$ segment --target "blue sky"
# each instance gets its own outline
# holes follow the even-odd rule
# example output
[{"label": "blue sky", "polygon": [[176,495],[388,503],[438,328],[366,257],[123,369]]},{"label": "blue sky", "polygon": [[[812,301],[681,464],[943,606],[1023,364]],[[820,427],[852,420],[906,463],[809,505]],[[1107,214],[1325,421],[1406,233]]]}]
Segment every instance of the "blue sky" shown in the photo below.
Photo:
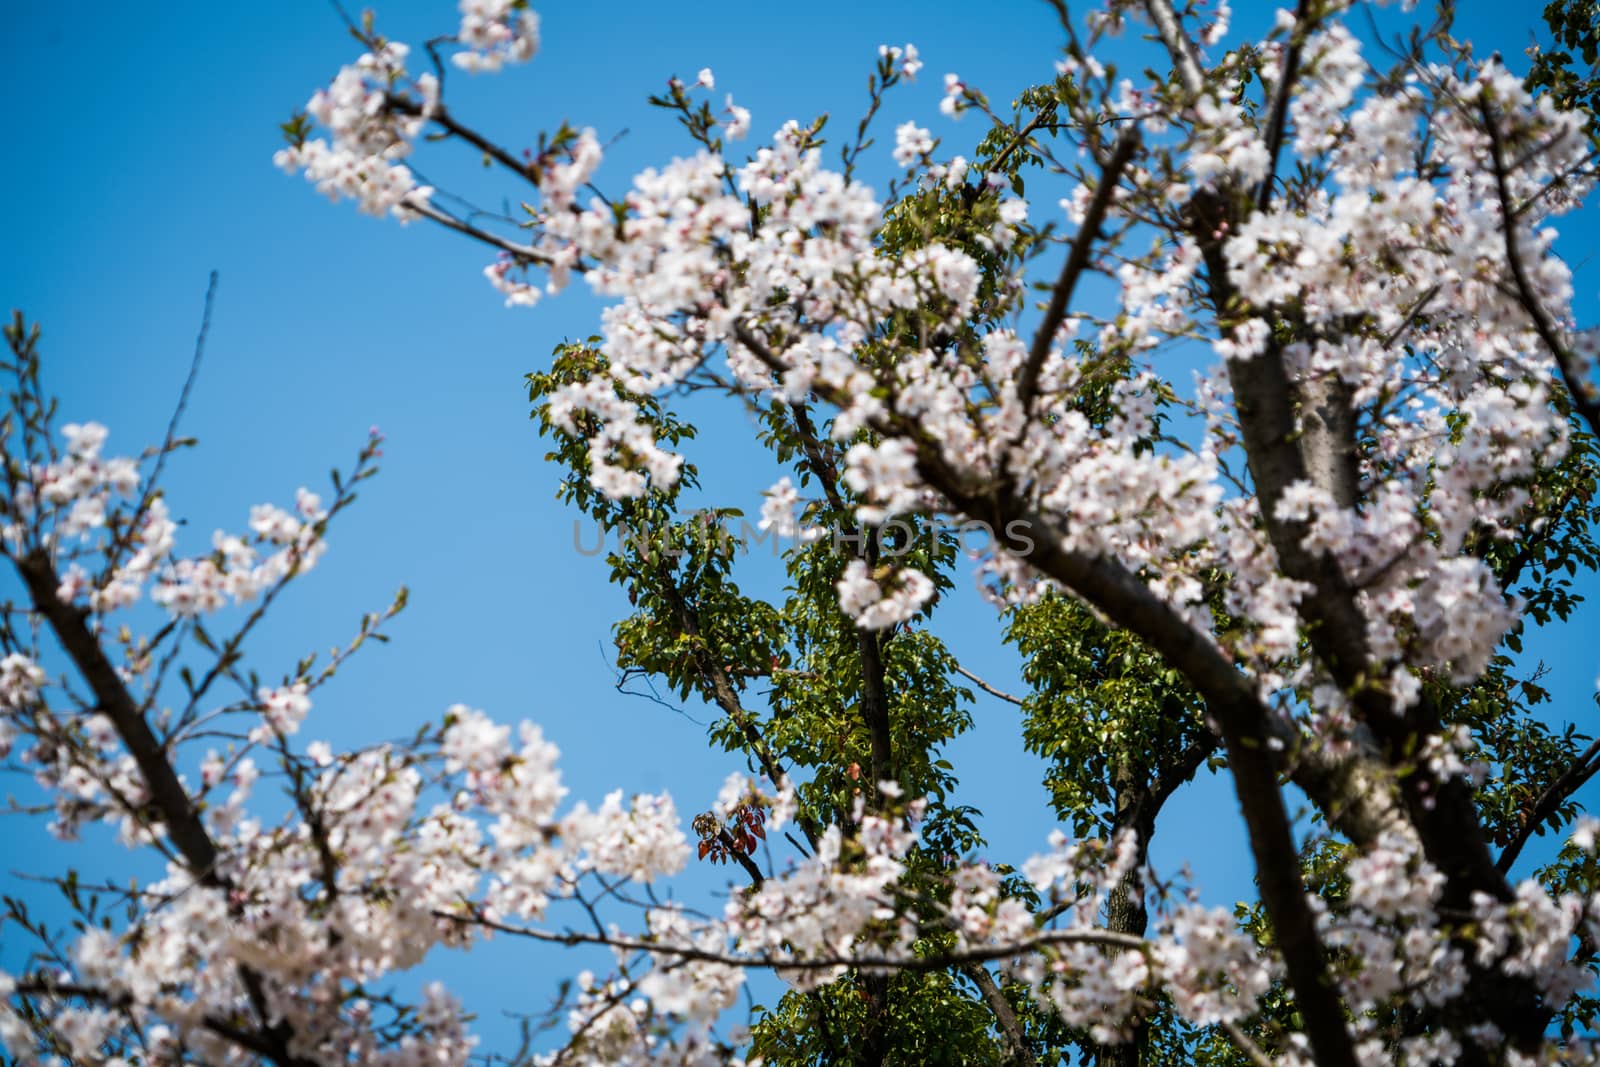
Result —
[{"label": "blue sky", "polygon": [[[707,807],[734,762],[708,749],[695,722],[614,690],[608,634],[627,603],[605,580],[604,562],[573,551],[573,517],[553,500],[558,476],[530,424],[522,375],[545,365],[554,344],[594,332],[598,306],[580,287],[531,311],[505,309],[480,276],[487,254],[450,234],[359,216],[349,204],[330,205],[271,165],[279,124],[358,50],[327,3],[287,0],[276,4],[5,5],[0,11],[0,72],[12,106],[0,179],[0,301],[43,322],[47,379],[63,399],[62,419],[106,421],[114,453],[158,441],[186,370],[209,270],[222,275],[207,358],[185,427],[203,446],[173,463],[169,495],[197,545],[216,527],[241,528],[251,503],[290,500],[297,485],[323,486],[329,466],[348,463],[373,424],[388,434],[383,474],[333,533],[326,561],[282,606],[256,648],[256,663],[269,677],[349,636],[362,612],[383,606],[402,582],[413,592],[392,644],[361,657],[318,702],[303,736],[349,745],[407,733],[460,700],[508,720],[534,718],[562,748],[569,787],[593,803],[611,789],[671,790],[687,815]],[[667,116],[643,103],[670,76],[713,66],[719,86],[754,112],[754,136],[823,111],[853,125],[878,44],[915,41],[928,64],[919,83],[893,96],[879,122],[878,168],[886,174],[894,124],[914,116],[958,144],[979,134],[975,117],[951,128],[935,111],[943,72],[952,69],[999,101],[1051,72],[1060,34],[1047,4],[816,0],[801,7],[708,1],[689,7],[630,1],[543,9],[544,47],[532,66],[495,78],[451,77],[451,108],[516,147],[566,118],[616,140],[601,176],[607,187],[689,148]],[[1037,760],[1021,751],[1016,708],[979,696],[975,730],[952,747],[965,801],[983,809],[993,856],[1015,861],[1042,845],[1050,826]],[[1205,780],[1179,795],[1155,845],[1158,865],[1189,861],[1209,897],[1223,903],[1250,894],[1245,855],[1226,781]],[[484,1012],[545,1003],[559,959],[500,944],[486,957],[440,961],[437,973]],[[696,459],[725,500],[752,512],[770,478],[738,414],[722,406]],[[964,664],[1007,689],[1020,684],[991,610],[965,591],[940,613],[939,628]],[[1533,651],[1554,665],[1558,710],[1586,721],[1596,668],[1591,644],[1575,638],[1600,619],[1593,609],[1565,637],[1543,640]],[[1526,41],[1534,12],[1473,2],[1458,32],[1515,56]],[[409,0],[379,6],[379,29],[414,44],[454,26],[453,3]],[[0,870],[49,868],[69,853],[20,820],[0,822]],[[494,190],[461,163],[423,169],[457,188]],[[1580,306],[1596,321],[1595,272],[1580,272]],[[1244,20],[1264,21],[1270,5],[1236,2]],[[1561,246],[1580,259],[1594,226]]]}]

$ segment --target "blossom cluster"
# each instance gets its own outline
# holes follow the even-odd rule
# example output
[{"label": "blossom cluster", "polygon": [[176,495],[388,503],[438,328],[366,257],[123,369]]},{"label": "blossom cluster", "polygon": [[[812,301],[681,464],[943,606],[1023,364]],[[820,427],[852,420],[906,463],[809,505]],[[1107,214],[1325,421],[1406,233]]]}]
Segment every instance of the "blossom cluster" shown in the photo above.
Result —
[{"label": "blossom cluster", "polygon": [[[385,42],[341,70],[329,86],[316,92],[306,106],[306,114],[327,130],[331,138],[302,139],[275,153],[274,162],[287,173],[303,172],[319,191],[333,200],[354,199],[363,212],[378,216],[389,214],[403,222],[415,217],[415,204],[426,203],[434,190],[418,183],[412,171],[403,162],[438,105],[440,86],[436,75],[426,72],[410,79],[405,63],[411,49],[400,42]],[[390,107],[390,93],[413,84],[418,102],[414,114],[405,114]],[[467,56],[487,65],[500,51],[460,52],[457,61]],[[464,24],[481,18],[469,12],[464,17]],[[467,7],[492,7],[496,4],[463,4]]]},{"label": "blossom cluster", "polygon": [[128,457],[102,457],[107,428],[97,423],[65,427],[66,448],[58,461],[43,465],[0,506],[11,519],[5,534],[14,552],[26,551],[24,526],[36,523],[45,548],[71,548],[73,557],[87,551],[114,564],[95,574],[74,559],[64,568],[57,596],[66,603],[82,601],[97,615],[132,606],[145,595],[176,618],[191,618],[252,600],[263,591],[315,566],[325,550],[320,527],[328,515],[320,496],[304,488],[298,489],[293,512],[267,503],[252,507],[245,536],[215,531],[210,555],[191,557],[176,556],[178,527],[162,497],[151,495],[129,510],[141,486],[138,462]]}]

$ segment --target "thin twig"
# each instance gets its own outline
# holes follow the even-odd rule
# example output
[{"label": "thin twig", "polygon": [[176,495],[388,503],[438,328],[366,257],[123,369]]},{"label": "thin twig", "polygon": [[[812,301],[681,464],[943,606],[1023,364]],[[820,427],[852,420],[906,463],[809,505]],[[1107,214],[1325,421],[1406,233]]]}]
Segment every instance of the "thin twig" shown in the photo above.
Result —
[{"label": "thin twig", "polygon": [[991,685],[978,676],[957,664],[954,669],[960,674],[972,682],[985,692],[995,697],[1019,706],[1025,706],[1024,700],[1001,690]]},{"label": "thin twig", "polygon": [[1273,1067],[1272,1061],[1258,1045],[1233,1021],[1224,1019],[1217,1024],[1234,1044],[1255,1067]]},{"label": "thin twig", "polygon": [[420,197],[412,196],[403,201],[405,208],[448,228],[496,248],[516,258],[533,263],[550,264],[550,257],[529,245],[518,244],[473,226],[438,208]]},{"label": "thin twig", "polygon": [[830,970],[841,967],[864,970],[928,972],[965,964],[1007,959],[1056,944],[1092,944],[1110,948],[1145,950],[1151,946],[1145,938],[1099,928],[1062,930],[1041,930],[1037,935],[1006,945],[976,946],[966,950],[921,956],[885,956],[832,954],[791,958],[738,954],[688,945],[571,931],[561,932],[509,925],[478,914],[434,910],[434,917],[467,925],[476,925],[502,933],[568,946],[591,944],[673,958],[755,969],[803,971]]}]

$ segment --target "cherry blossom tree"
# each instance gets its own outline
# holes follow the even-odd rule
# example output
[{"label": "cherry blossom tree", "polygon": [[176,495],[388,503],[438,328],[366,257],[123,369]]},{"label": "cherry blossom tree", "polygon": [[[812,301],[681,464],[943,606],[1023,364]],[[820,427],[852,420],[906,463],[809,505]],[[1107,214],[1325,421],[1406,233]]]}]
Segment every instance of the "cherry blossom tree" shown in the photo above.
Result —
[{"label": "cherry blossom tree", "polygon": [[[17,1059],[85,1062],[460,1063],[485,1054],[519,1062],[894,1062],[1541,1063],[1591,1062],[1599,891],[1595,830],[1574,795],[1600,766],[1600,743],[1543,724],[1541,675],[1516,657],[1525,633],[1570,617],[1574,572],[1596,566],[1594,335],[1579,329],[1552,221],[1579,208],[1595,172],[1583,77],[1567,52],[1541,54],[1528,81],[1452,37],[1449,14],[1385,12],[1363,45],[1346,2],[1303,0],[1258,41],[1231,37],[1227,6],[1120,0],[1086,15],[1059,3],[1063,58],[1009,109],[949,74],[940,118],[894,130],[895,183],[883,201],[860,179],[884,95],[923,69],[913,44],[880,50],[865,115],[833,156],[821,121],[788,121],[751,154],[733,148],[759,127],[706,70],[652,100],[683,123],[693,153],[613,186],[596,131],[560,126],[522,154],[452,112],[445,83],[533,59],[539,20],[522,0],[463,0],[457,29],[415,51],[382,36],[373,15],[350,27],[362,53],[287,124],[278,164],[372,214],[442,225],[494,250],[483,274],[509,305],[531,306],[580,277],[611,302],[591,343],[563,346],[529,386],[569,503],[618,539],[607,560],[633,611],[616,629],[618,667],[715,707],[714,741],[749,763],[687,824],[666,794],[567,802],[554,749],[538,732],[459,705],[414,738],[343,753],[295,740],[322,687],[404,604],[365,617],[347,649],[264,680],[245,659],[249,636],[283,589],[306,573],[381,454],[374,437],[326,492],[252,510],[244,532],[185,547],[161,478],[178,430],[140,457],[109,456],[102,425],[57,425],[40,378],[39,332],[18,316],[7,330],[11,392],[0,547],[27,592],[0,622],[0,745],[48,790],[58,834],[100,821],[167,864],[151,884],[63,887],[84,921],[66,936],[11,904],[7,920],[39,943],[26,971],[4,978],[0,1036]],[[610,948],[611,972],[571,978],[559,1048],[478,1050],[461,1006],[435,984],[413,1002],[393,991],[393,975],[491,936]],[[974,860],[981,835],[940,747],[966,727],[971,687],[1020,706],[1065,833],[1016,867]],[[1150,870],[1148,845],[1175,790],[1203,769],[1228,775],[1248,834],[1260,901],[1236,914],[1204,906],[1178,873]],[[695,508],[694,428],[671,405],[686,390],[744,406],[784,477],[768,488],[754,528],[732,507]],[[1031,688],[1013,697],[963,669],[932,628],[964,559],[1005,621]],[[463,145],[528,203],[503,229],[452,211],[405,161]],[[716,909],[670,902],[656,887],[692,862],[725,863],[743,883]],[[740,535],[775,538],[789,586],[778,600],[744,592]],[[1096,57],[1109,34],[1143,36],[1149,72],[1129,79]],[[732,1010],[752,971],[775,971],[788,993],[751,1021]],[[1569,833],[1557,861],[1518,881],[1512,869],[1533,834]],[[1579,54],[1594,41],[1558,2],[1551,26]],[[286,784],[282,811],[250,797],[262,772]],[[1291,787],[1318,820],[1295,833]],[[966,156],[945,147],[976,124]]]}]

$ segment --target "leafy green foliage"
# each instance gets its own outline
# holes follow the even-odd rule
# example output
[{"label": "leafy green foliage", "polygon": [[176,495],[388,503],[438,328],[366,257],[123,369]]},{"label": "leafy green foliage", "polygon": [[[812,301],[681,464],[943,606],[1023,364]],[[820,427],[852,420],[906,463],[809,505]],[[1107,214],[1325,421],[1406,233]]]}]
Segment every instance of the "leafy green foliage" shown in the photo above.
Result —
[{"label": "leafy green foliage", "polygon": [[752,1052],[774,1063],[876,1067],[876,1061],[887,1065],[977,1065],[1001,1067],[1004,1058],[988,1034],[990,1018],[985,1007],[972,999],[956,977],[944,972],[906,973],[896,974],[887,984],[888,1009],[881,1012],[881,1039],[891,1053],[881,1061],[870,1060],[859,1039],[875,1011],[871,996],[858,976],[848,976],[809,995],[789,994],[752,1029]]},{"label": "leafy green foliage", "polygon": [[[797,785],[803,831],[812,835],[833,824],[849,830],[859,804],[879,801],[872,776],[873,740],[865,707],[871,687],[883,690],[893,761],[887,772],[906,794],[928,800],[906,890],[938,899],[949,893],[942,876],[952,862],[982,846],[974,809],[955,802],[956,778],[940,747],[971,726],[971,692],[954,684],[955,660],[927,630],[904,626],[876,633],[860,631],[840,610],[834,585],[857,552],[892,556],[895,565],[929,573],[939,594],[949,590],[956,551],[954,534],[914,520],[903,543],[873,543],[871,532],[852,529],[855,501],[838,477],[837,459],[804,416],[778,404],[762,414],[763,439],[782,460],[799,463],[801,482],[826,481],[828,489],[808,519],[840,534],[781,546],[788,587],[780,603],[743,594],[733,575],[749,530],[736,510],[683,508],[682,495],[699,487],[697,468],[686,463],[675,486],[650,485],[640,497],[613,501],[590,488],[586,416],[565,427],[554,418],[550,398],[559,388],[603,376],[604,358],[586,344],[559,347],[550,371],[528,376],[535,420],[554,446],[548,457],[567,471],[558,495],[591,518],[606,535],[611,582],[624,588],[633,611],[615,630],[619,669],[659,678],[681,698],[698,697],[721,712],[709,726],[710,740],[760,773],[789,775]],[[855,975],[810,994],[790,993],[757,1021],[754,1040],[776,1063],[845,1062],[870,1030],[875,1047],[892,1047],[898,1063],[1000,1063],[987,1010],[952,973],[900,974],[877,989]],[[760,812],[744,810],[728,828],[708,812],[695,820],[705,862],[754,857]],[[652,398],[619,391],[663,442],[675,445],[693,439],[693,430]]]},{"label": "leafy green foliage", "polygon": [[[1553,37],[1556,48],[1536,54],[1528,80],[1529,87],[1547,89],[1562,108],[1584,111],[1592,116],[1600,113],[1600,3],[1595,0],[1549,0],[1542,16]],[[1591,134],[1600,144],[1600,127],[1591,122]]]},{"label": "leafy green foliage", "polygon": [[1108,627],[1077,601],[1054,595],[1013,611],[1007,636],[1026,657],[1024,676],[1032,689],[1025,702],[1024,739],[1028,749],[1052,760],[1046,780],[1056,813],[1078,836],[1097,836],[1115,830],[1138,794],[1166,786],[1176,773],[1186,780],[1196,767],[1185,764],[1199,744],[1209,747],[1201,700],[1183,683],[1181,676],[1128,632]]}]

